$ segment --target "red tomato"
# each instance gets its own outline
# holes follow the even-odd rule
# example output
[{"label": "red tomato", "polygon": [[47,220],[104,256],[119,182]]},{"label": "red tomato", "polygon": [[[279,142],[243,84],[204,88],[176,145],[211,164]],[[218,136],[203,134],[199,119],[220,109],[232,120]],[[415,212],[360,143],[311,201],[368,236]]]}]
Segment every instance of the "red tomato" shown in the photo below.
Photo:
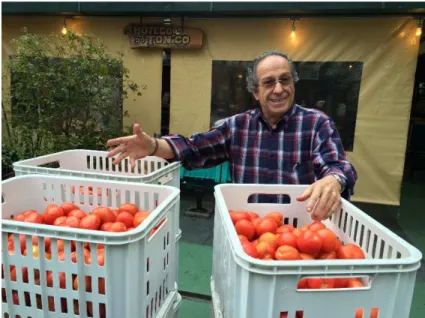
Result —
[{"label": "red tomato", "polygon": [[298,250],[291,246],[280,246],[276,251],[275,255],[275,259],[278,260],[301,260],[301,257],[298,251]]},{"label": "red tomato", "polygon": [[[87,264],[91,264],[91,255],[89,250],[84,248],[83,251],[84,262]],[[71,253],[71,260],[74,264],[75,263],[78,261],[76,260],[81,261],[80,259],[77,259],[77,252],[75,251]]]},{"label": "red tomato", "polygon": [[63,211],[65,216],[69,216],[68,215],[72,210],[76,210],[80,208],[73,203],[65,202],[60,206]]},{"label": "red tomato", "polygon": [[316,221],[314,222],[308,226],[308,230],[309,229],[313,231],[317,231],[322,229],[326,229],[326,227],[323,223],[319,221]]},{"label": "red tomato", "polygon": [[85,212],[79,209],[75,209],[71,211],[70,211],[68,215],[68,217],[73,216],[77,217],[77,218],[81,219],[87,215]]},{"label": "red tomato", "polygon": [[139,210],[137,206],[137,205],[130,203],[123,203],[125,204],[121,204],[118,210],[119,210],[119,212],[118,214],[122,212],[127,212],[134,216]]},{"label": "red tomato", "polygon": [[327,229],[322,229],[316,230],[317,235],[322,239],[322,246],[321,250],[322,252],[327,253],[334,251],[338,239],[334,232],[333,232],[329,229],[325,228]]},{"label": "red tomato", "polygon": [[104,249],[102,248],[103,249],[98,249],[97,253],[98,265],[100,266],[104,266]]},{"label": "red tomato", "polygon": [[278,247],[277,244],[276,239],[277,241],[277,237],[275,234],[268,232],[263,234],[258,238],[258,242],[266,242],[271,245],[271,248],[272,246],[274,250],[275,249]]},{"label": "red tomato", "polygon": [[121,222],[125,224],[127,228],[133,227],[134,217],[130,212],[122,211],[124,212],[119,213],[117,217],[116,218],[116,222]]},{"label": "red tomato", "polygon": [[133,226],[136,228],[137,227],[149,216],[150,212],[146,211],[138,211],[134,216]]},{"label": "red tomato", "polygon": [[274,258],[275,250],[269,243],[263,241],[263,242],[260,241],[256,246],[256,247],[258,254],[258,258],[262,259],[267,258]]},{"label": "red tomato", "polygon": [[303,231],[302,232],[299,228],[295,228],[292,232],[297,238],[300,236]]},{"label": "red tomato", "polygon": [[308,288],[313,289],[330,289],[334,288],[335,282],[333,278],[309,278],[307,284]]},{"label": "red tomato", "polygon": [[256,239],[252,241],[252,244],[256,245],[255,246],[259,243],[258,239]]},{"label": "red tomato", "polygon": [[358,279],[348,279],[348,281],[346,287],[349,288],[361,288],[365,287],[362,282]]},{"label": "red tomato", "polygon": [[99,216],[101,220],[101,223],[114,222],[116,221],[116,217],[112,210],[107,207],[97,207],[99,208],[95,208],[91,213]]},{"label": "red tomato", "polygon": [[275,234],[277,230],[278,227],[274,219],[268,218],[264,218],[266,219],[260,219],[256,225],[256,230],[257,236],[260,236],[265,233],[269,232]]},{"label": "red tomato", "polygon": [[251,221],[255,221],[253,220],[260,218],[258,214],[254,212],[247,212],[249,215]]},{"label": "red tomato", "polygon": [[[92,281],[90,276],[85,276],[85,288],[86,292],[92,292]],[[76,276],[73,282],[73,288],[74,290],[78,290],[78,276]]]},{"label": "red tomato", "polygon": [[24,216],[24,218],[25,218],[35,212],[39,213],[35,210],[28,210],[23,212],[20,214]]},{"label": "red tomato", "polygon": [[257,227],[258,224],[260,224],[258,223],[262,221],[262,218],[257,218],[252,221],[255,226]]},{"label": "red tomato", "polygon": [[310,225],[309,224],[305,224],[307,225],[304,225],[300,227],[299,226],[300,231],[304,232],[304,231],[308,230]]},{"label": "red tomato", "polygon": [[64,251],[64,247],[65,245],[64,240],[60,239],[58,239],[57,242],[57,248],[58,252],[63,251]]},{"label": "red tomato", "polygon": [[99,216],[95,214],[90,214],[81,219],[80,224],[80,228],[94,230],[98,230],[100,227],[102,222]]},{"label": "red tomato", "polygon": [[242,219],[236,222],[235,227],[237,234],[242,235],[244,235],[248,240],[252,240],[254,238],[256,231],[254,224],[252,222],[245,219]]},{"label": "red tomato", "polygon": [[64,226],[67,218],[66,216],[63,216],[56,218],[53,224],[53,225],[58,226]]},{"label": "red tomato", "polygon": [[255,245],[249,242],[247,242],[242,244],[242,247],[245,253],[254,258],[258,258],[258,253],[256,248]]},{"label": "red tomato", "polygon": [[[365,314],[364,316],[364,312],[363,308],[358,308],[356,309],[355,318],[366,318]],[[372,308],[369,316],[367,317],[374,318],[378,318],[379,313],[379,309],[377,308]]]},{"label": "red tomato", "polygon": [[121,222],[115,222],[109,226],[107,230],[109,232],[123,232],[127,231],[127,228],[125,224]]},{"label": "red tomato", "polygon": [[302,279],[298,282],[297,287],[297,289],[306,289],[307,287],[307,283],[308,279]]},{"label": "red tomato", "polygon": [[32,223],[43,224],[43,217],[37,212],[33,212],[29,214],[28,214],[25,219],[25,222]]},{"label": "red tomato", "polygon": [[336,242],[334,251],[337,252],[338,251],[340,246],[342,246],[342,245],[341,241],[337,238],[337,241]]},{"label": "red tomato", "polygon": [[278,227],[282,226],[283,222],[283,217],[282,213],[278,212],[270,212],[272,213],[268,213],[264,218],[269,218],[274,219]]},{"label": "red tomato", "polygon": [[318,259],[327,260],[332,259],[336,259],[336,252],[334,251],[330,251],[332,252],[326,253],[327,252],[319,254]]},{"label": "red tomato", "polygon": [[364,310],[361,308],[357,308],[355,314],[355,318],[365,318],[364,314],[363,316]]},{"label": "red tomato", "polygon": [[240,211],[232,211],[234,212],[230,212],[230,216],[233,223],[234,224],[235,224],[239,221],[243,219],[248,220],[246,221],[251,221],[250,215],[246,212]]},{"label": "red tomato", "polygon": [[242,244],[246,242],[250,242],[249,241],[244,235],[238,235],[238,237],[241,243]]},{"label": "red tomato", "polygon": [[303,253],[307,253],[314,256],[318,255],[321,249],[322,245],[322,239],[318,236],[316,232],[309,230],[305,230],[307,231],[302,232],[298,238],[297,240],[297,244],[299,251]]},{"label": "red tomato", "polygon": [[297,238],[293,233],[289,232],[285,232],[277,236],[276,242],[277,246],[281,246],[285,245],[295,247],[293,248],[298,248],[297,245]]},{"label": "red tomato", "polygon": [[346,288],[348,283],[349,278],[335,278],[335,286],[333,287],[338,288]]},{"label": "red tomato", "polygon": [[79,228],[80,223],[80,219],[75,216],[70,216],[66,218],[65,222],[65,226],[73,228]]},{"label": "red tomato", "polygon": [[25,222],[25,216],[23,214],[19,214],[15,216],[14,216],[13,220],[16,221]]},{"label": "red tomato", "polygon": [[54,221],[59,217],[64,216],[64,213],[62,209],[58,206],[54,204],[49,204],[46,208],[43,215],[43,219],[45,224],[49,224],[50,225],[54,224]]},{"label": "red tomato", "polygon": [[293,232],[294,230],[294,226],[292,225],[286,224],[281,226],[277,229],[276,234],[281,234],[287,232]]},{"label": "red tomato", "polygon": [[337,255],[339,259],[365,259],[365,255],[362,249],[358,246],[354,244],[346,244],[348,245],[340,246],[337,252]]},{"label": "red tomato", "polygon": [[304,260],[314,260],[314,257],[312,255],[305,253],[300,253],[301,258]]}]

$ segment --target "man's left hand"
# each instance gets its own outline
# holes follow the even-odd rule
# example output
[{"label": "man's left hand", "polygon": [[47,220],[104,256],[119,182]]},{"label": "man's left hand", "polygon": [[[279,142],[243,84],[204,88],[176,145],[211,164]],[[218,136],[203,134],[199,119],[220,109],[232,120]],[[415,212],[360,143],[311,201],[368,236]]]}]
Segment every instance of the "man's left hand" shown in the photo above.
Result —
[{"label": "man's left hand", "polygon": [[297,199],[299,201],[304,201],[308,199],[307,208],[306,208],[308,212],[311,212],[311,216],[313,220],[323,220],[328,218],[334,213],[338,211],[341,207],[341,199],[340,190],[341,188],[339,183],[335,177],[330,174],[322,179],[317,181],[308,187]]}]

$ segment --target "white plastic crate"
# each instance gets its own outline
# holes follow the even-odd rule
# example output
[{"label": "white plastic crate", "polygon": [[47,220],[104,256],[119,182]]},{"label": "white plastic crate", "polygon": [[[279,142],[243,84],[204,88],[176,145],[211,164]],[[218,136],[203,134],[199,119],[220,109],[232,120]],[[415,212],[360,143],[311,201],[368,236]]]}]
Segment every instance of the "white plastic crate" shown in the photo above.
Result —
[{"label": "white plastic crate", "polygon": [[221,308],[219,296],[216,291],[215,289],[215,285],[214,280],[211,279],[210,285],[211,293],[211,317],[214,318],[223,318],[223,315],[221,311]]},{"label": "white plastic crate", "polygon": [[[347,201],[342,201],[342,211],[323,223],[329,228],[333,230],[344,243],[354,243],[362,247],[368,257],[364,260],[268,261],[253,259],[244,252],[234,229],[228,210],[255,211],[261,216],[273,211],[282,212],[285,218],[285,223],[301,226],[312,222],[310,214],[306,212],[306,202],[299,202],[295,199],[308,187],[301,185],[254,185],[229,184],[215,186],[216,201],[213,252],[213,274],[214,288],[218,297],[218,312],[226,318],[255,318],[260,317],[279,318],[281,313],[287,313],[288,318],[302,317],[306,318],[329,317],[339,318],[354,317],[357,308],[362,308],[367,318],[372,308],[379,308],[379,318],[407,318],[409,315],[417,270],[420,266],[421,253],[415,248]],[[327,289],[315,290],[307,289],[297,290],[297,283],[305,277],[364,277],[368,287],[357,289]],[[290,204],[248,203],[248,199],[252,194],[287,194],[290,198]]]},{"label": "white plastic crate", "polygon": [[[178,237],[174,234],[179,232],[179,190],[174,187],[68,177],[30,175],[13,178],[2,182],[2,217],[8,217],[26,210],[34,209],[42,213],[49,203],[60,204],[65,201],[74,202],[84,211],[88,212],[98,205],[114,208],[125,202],[135,203],[142,209],[152,211],[149,217],[138,227],[128,232],[116,233],[59,227],[6,220],[2,220],[2,266],[4,266],[4,278],[1,283],[8,301],[2,303],[2,316],[8,313],[10,317],[85,317],[88,302],[94,317],[105,317],[101,311],[106,311],[106,317],[157,317],[168,294],[176,290],[178,255]],[[30,252],[24,257],[18,247],[20,243],[18,234],[25,235],[26,249],[32,251],[32,235],[39,236],[39,258],[34,258]],[[92,259],[90,264],[80,261],[75,263],[71,261],[71,244],[75,244],[77,260],[83,260],[83,249],[86,241],[90,244]],[[73,186],[86,188],[100,189],[100,195],[93,198],[86,190],[82,196],[77,196],[70,191]],[[57,248],[59,238],[64,240],[65,261],[59,262]],[[96,257],[99,244],[104,244],[104,266],[99,266]],[[45,247],[45,237],[51,237],[51,259],[46,259]],[[12,233],[16,252],[11,255],[8,251],[8,233]],[[86,292],[84,276],[91,276],[92,292]],[[11,266],[16,267],[16,281],[12,281],[10,276]],[[53,275],[53,285],[47,286],[46,279],[50,271]],[[19,299],[19,305],[13,304],[12,291],[16,291]],[[164,221],[154,234],[150,236],[151,231],[164,217]],[[76,275],[80,289],[74,290],[72,285]],[[105,292],[101,293],[98,288],[103,279]],[[28,276],[21,275],[23,267],[27,268]],[[61,277],[65,277],[64,286],[59,286]],[[48,301],[54,307],[55,311],[50,311]],[[77,301],[78,313],[74,309],[74,305]],[[39,275],[39,282],[36,281],[35,273]],[[62,312],[66,306],[68,312]],[[107,195],[115,192],[116,196]]]},{"label": "white plastic crate", "polygon": [[[66,150],[65,151],[16,162],[12,165],[16,176],[31,174],[70,176],[111,180],[131,182],[139,182],[153,184],[169,185],[180,188],[180,162],[170,163],[166,160],[158,157],[152,156],[137,160],[136,167],[132,170],[129,158],[126,158],[116,166],[112,164],[114,158],[109,158],[106,151],[84,150]],[[46,167],[42,167],[51,164],[58,164],[59,168]]]},{"label": "white plastic crate", "polygon": [[162,306],[160,311],[157,316],[163,318],[178,318],[178,314],[181,303],[182,298],[180,294],[176,291],[173,291],[169,294],[172,294],[173,298],[169,300],[167,299]]}]

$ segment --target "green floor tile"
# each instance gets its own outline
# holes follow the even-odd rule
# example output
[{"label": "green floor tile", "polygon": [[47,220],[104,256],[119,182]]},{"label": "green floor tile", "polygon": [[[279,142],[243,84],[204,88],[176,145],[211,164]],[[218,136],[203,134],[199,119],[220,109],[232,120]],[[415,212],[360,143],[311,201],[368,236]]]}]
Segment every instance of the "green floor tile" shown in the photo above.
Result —
[{"label": "green floor tile", "polygon": [[209,318],[211,314],[211,305],[209,302],[193,300],[186,299],[182,299],[182,302],[180,306],[179,313],[179,318]]},{"label": "green floor tile", "polygon": [[179,284],[179,290],[204,295],[211,295],[210,288],[210,279],[212,271],[212,247],[208,246],[182,242],[180,242],[179,249],[179,278],[178,276]]},{"label": "green floor tile", "polygon": [[416,280],[415,288],[411,307],[410,318],[424,318],[425,316],[425,272],[418,272],[418,276]]}]

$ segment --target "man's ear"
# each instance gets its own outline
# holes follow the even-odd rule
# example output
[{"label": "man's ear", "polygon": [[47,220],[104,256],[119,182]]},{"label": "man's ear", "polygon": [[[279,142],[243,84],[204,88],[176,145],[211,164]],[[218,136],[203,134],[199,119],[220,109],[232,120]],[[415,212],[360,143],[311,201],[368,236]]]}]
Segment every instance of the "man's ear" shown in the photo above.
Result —
[{"label": "man's ear", "polygon": [[254,98],[258,101],[259,99],[258,89],[257,91],[256,89],[253,93]]}]

